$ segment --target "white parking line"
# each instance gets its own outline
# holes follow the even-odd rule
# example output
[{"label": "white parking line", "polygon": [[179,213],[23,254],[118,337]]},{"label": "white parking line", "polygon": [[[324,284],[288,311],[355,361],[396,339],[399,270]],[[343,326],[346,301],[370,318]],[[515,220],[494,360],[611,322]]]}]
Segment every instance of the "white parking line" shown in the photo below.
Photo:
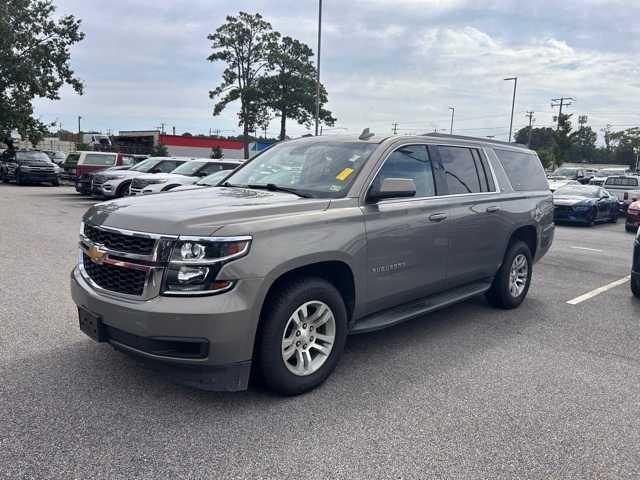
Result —
[{"label": "white parking line", "polygon": [[630,276],[627,276],[621,279],[582,295],[566,302],[571,305],[576,305],[594,297],[609,290],[628,282],[630,280]]},{"label": "white parking line", "polygon": [[594,252],[601,253],[604,251],[600,249],[595,249],[586,247],[572,246],[569,248],[580,250],[590,251]]}]

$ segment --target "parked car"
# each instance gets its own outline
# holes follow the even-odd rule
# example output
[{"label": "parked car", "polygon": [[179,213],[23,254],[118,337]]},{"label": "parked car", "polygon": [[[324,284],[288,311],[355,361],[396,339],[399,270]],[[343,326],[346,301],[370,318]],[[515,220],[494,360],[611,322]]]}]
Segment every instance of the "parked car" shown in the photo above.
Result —
[{"label": "parked car", "polygon": [[227,177],[231,174],[232,170],[221,170],[203,178],[199,180],[195,183],[191,185],[179,186],[170,190],[173,192],[177,191],[190,190],[209,187],[213,186],[217,186]]},{"label": "parked car", "polygon": [[132,181],[135,177],[147,174],[157,174],[170,172],[191,159],[179,157],[151,157],[139,163],[125,172],[101,172],[94,176],[92,183],[92,194],[97,197],[104,198],[117,198],[128,195],[130,186]]},{"label": "parked car", "polygon": [[609,176],[605,181],[604,186],[608,191],[616,196],[618,200],[620,212],[625,213],[629,205],[634,201],[640,199],[640,187],[639,183],[640,177],[632,175]]},{"label": "parked car", "polygon": [[[520,306],[527,294],[535,262],[548,251],[554,236],[553,203],[539,158],[532,150],[502,142],[444,135],[378,137],[365,131],[360,137],[310,137],[279,143],[240,166],[219,188],[205,188],[144,197],[128,197],[95,205],[85,213],[81,230],[79,263],[72,273],[71,292],[79,311],[80,329],[92,338],[165,366],[168,375],[183,383],[211,390],[240,390],[246,388],[252,367],[267,387],[283,394],[297,394],[316,387],[329,376],[339,360],[348,334],[364,333],[394,325],[484,293],[491,304],[508,310]],[[296,179],[285,186],[263,181],[278,171],[298,172]]]},{"label": "parked car", "polygon": [[0,180],[6,183],[10,181],[14,181],[19,185],[30,183],[38,183],[45,182],[55,186],[60,185],[60,177],[61,169],[53,163],[47,155],[41,151],[33,150],[22,150],[6,149],[0,156]]},{"label": "parked car", "polygon": [[179,186],[192,185],[209,174],[225,170],[229,171],[238,167],[242,163],[239,161],[204,159],[200,160],[195,160],[185,163],[169,173],[165,173],[149,176],[139,176],[132,182],[130,190],[130,195],[142,194],[146,195],[151,194],[169,191]]},{"label": "parked car", "polygon": [[94,182],[95,176],[104,172],[125,171],[130,169],[135,165],[141,161],[133,156],[127,155],[122,155],[121,165],[83,173],[76,181],[76,191],[85,195],[91,195],[94,191]]},{"label": "parked car", "polygon": [[577,181],[582,184],[587,184],[594,177],[594,173],[586,168],[578,167],[559,167],[553,172],[549,178],[551,180],[573,180]]},{"label": "parked car", "polygon": [[554,210],[554,221],[559,222],[568,222],[585,224],[590,226],[597,222],[608,222],[615,223],[618,219],[618,203],[616,197],[603,188],[595,185],[568,185],[555,191],[553,196]]},{"label": "parked car", "polygon": [[123,158],[121,154],[110,152],[79,151],[68,154],[66,159],[62,167],[64,169],[63,178],[73,182],[76,186],[76,190],[82,193],[90,193],[78,184],[83,174],[102,170],[114,166],[118,166],[123,164]]},{"label": "parked car", "polygon": [[625,175],[631,172],[629,169],[624,167],[619,168],[611,168],[598,170],[593,178],[589,182],[589,184],[602,186],[606,180],[609,176],[616,176]]},{"label": "parked car", "polygon": [[563,180],[550,180],[548,181],[549,185],[550,192],[554,192],[558,189],[568,185],[580,185],[579,181],[573,180],[561,179]]},{"label": "parked car", "polygon": [[631,277],[630,285],[631,283],[631,290],[633,294],[636,298],[640,298],[640,231],[639,229],[634,243],[633,258]]},{"label": "parked car", "polygon": [[52,162],[59,166],[63,164],[67,156],[67,152],[57,151],[44,151],[49,157]]},{"label": "parked car", "polygon": [[635,201],[629,205],[626,214],[626,220],[625,227],[626,231],[631,232],[637,231],[640,224],[640,201]]}]

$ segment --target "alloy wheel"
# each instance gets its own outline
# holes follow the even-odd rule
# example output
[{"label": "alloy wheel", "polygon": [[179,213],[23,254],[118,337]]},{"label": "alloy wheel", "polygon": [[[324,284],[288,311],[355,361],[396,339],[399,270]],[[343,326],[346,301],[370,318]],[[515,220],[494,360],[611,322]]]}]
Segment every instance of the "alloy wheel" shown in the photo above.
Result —
[{"label": "alloy wheel", "polygon": [[523,254],[518,254],[514,259],[511,266],[509,277],[509,291],[512,297],[517,298],[522,294],[527,284],[529,268],[527,257]]}]

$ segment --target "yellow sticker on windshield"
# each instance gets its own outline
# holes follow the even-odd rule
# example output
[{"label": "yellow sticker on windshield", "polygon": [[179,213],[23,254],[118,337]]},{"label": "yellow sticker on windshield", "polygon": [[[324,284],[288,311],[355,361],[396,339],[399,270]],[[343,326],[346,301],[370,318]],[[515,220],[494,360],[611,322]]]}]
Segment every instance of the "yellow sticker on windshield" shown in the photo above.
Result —
[{"label": "yellow sticker on windshield", "polygon": [[354,170],[351,168],[348,167],[344,169],[336,176],[336,179],[341,181],[345,181]]}]

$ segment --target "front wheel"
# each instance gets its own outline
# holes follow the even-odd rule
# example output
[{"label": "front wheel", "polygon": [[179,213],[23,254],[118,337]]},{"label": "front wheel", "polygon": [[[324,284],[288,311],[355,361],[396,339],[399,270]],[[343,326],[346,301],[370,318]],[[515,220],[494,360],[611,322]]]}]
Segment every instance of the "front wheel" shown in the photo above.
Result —
[{"label": "front wheel", "polygon": [[530,250],[527,244],[521,241],[517,241],[511,244],[505,255],[503,263],[501,267],[498,271],[490,288],[486,293],[486,297],[490,304],[497,307],[505,309],[510,309],[517,308],[524,300],[528,292],[530,286],[532,271],[532,258]]},{"label": "front wheel", "polygon": [[121,198],[121,197],[129,195],[129,190],[131,183],[132,182],[124,182],[116,189],[115,196],[117,198]]},{"label": "front wheel", "polygon": [[630,284],[631,286],[631,290],[633,294],[636,298],[640,298],[640,276],[632,275]]},{"label": "front wheel", "polygon": [[310,277],[294,281],[281,288],[267,306],[263,316],[257,348],[257,366],[260,377],[268,388],[278,393],[286,395],[296,395],[312,389],[321,384],[331,373],[337,364],[345,345],[347,333],[347,312],[341,295],[333,285],[323,279]]},{"label": "front wheel", "polygon": [[60,180],[58,179],[56,179],[51,182],[51,185],[56,187],[60,186]]},{"label": "front wheel", "polygon": [[24,184],[24,180],[21,173],[19,172],[17,172],[16,175],[16,184],[18,185],[22,185]]}]

